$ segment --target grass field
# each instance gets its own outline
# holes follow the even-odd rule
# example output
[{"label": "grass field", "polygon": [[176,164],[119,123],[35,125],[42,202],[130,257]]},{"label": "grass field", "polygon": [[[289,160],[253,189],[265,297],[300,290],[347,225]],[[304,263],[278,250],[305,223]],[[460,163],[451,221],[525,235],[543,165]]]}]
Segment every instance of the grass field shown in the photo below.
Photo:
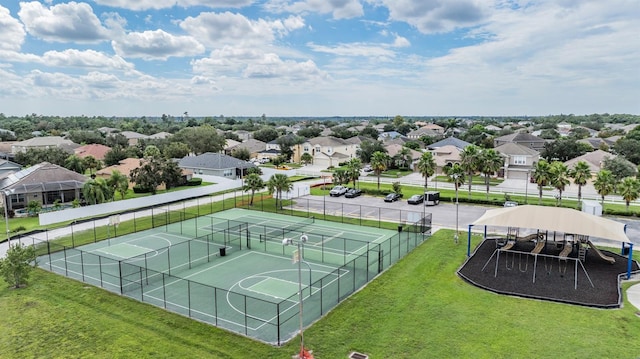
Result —
[{"label": "grass field", "polygon": [[[637,358],[640,351],[640,319],[627,301],[622,309],[603,310],[495,295],[466,284],[454,274],[465,258],[466,246],[453,244],[452,231],[440,231],[369,285],[354,295],[305,332],[305,341],[319,359],[344,358],[353,350],[369,354],[374,358]],[[29,287],[18,290],[9,289],[4,282],[0,282],[0,333],[0,357],[6,358],[51,357],[80,358],[103,357],[136,358],[290,358],[299,343],[295,340],[281,348],[274,348],[96,288],[37,269]]]}]

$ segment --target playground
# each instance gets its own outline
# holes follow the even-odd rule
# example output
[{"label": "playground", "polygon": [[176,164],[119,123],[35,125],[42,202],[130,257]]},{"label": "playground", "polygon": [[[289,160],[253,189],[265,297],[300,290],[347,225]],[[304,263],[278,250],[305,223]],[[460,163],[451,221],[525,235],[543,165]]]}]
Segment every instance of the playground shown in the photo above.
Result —
[{"label": "playground", "polygon": [[[633,246],[625,235],[623,226],[617,226],[616,222],[570,209],[553,208],[533,206],[520,206],[489,211],[472,225],[485,225],[485,238],[459,270],[458,274],[465,280],[484,289],[502,294],[602,308],[619,308],[623,302],[619,281],[640,268],[637,262],[631,259]],[[591,241],[600,239],[612,240],[621,244],[621,249],[616,252],[599,248]]]}]

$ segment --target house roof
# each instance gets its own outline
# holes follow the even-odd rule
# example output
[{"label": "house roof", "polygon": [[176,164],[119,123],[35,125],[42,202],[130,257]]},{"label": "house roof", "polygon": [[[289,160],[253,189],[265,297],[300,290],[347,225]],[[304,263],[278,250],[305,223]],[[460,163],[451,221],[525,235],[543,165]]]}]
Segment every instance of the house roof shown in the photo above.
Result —
[{"label": "house roof", "polygon": [[215,170],[237,168],[248,168],[255,167],[255,165],[249,162],[240,160],[230,156],[218,153],[209,152],[196,156],[188,156],[179,160],[178,164],[180,168],[201,169],[211,169]]},{"label": "house roof", "polygon": [[[384,146],[389,156],[391,157],[395,156],[401,152],[404,147],[402,145],[398,144],[391,144],[391,145]],[[421,157],[422,153],[421,152],[410,149],[409,148],[412,160],[413,159],[417,159]]]},{"label": "house roof", "polygon": [[460,149],[463,149],[471,144],[465,141],[459,139],[455,137],[449,137],[439,141],[427,146],[427,148],[432,149],[439,148],[437,147],[450,146],[448,145],[454,146]]},{"label": "house roof", "polygon": [[44,137],[36,137],[25,140],[19,142],[13,143],[14,146],[27,147],[35,147],[54,146],[58,147],[64,145],[74,145],[73,141],[64,138],[59,136],[46,136]]},{"label": "house roof", "polygon": [[524,132],[518,132],[506,135],[497,138],[493,141],[506,142],[528,142],[526,143],[535,142],[546,142],[546,140],[528,133]]},{"label": "house roof", "polygon": [[86,176],[57,165],[46,162],[43,162],[16,172],[12,173],[0,181],[0,188],[7,191],[11,194],[19,194],[46,191],[50,191],[81,188],[88,179]]},{"label": "house roof", "polygon": [[82,158],[89,156],[91,156],[98,160],[104,160],[105,154],[111,150],[111,148],[107,146],[100,144],[90,144],[88,145],[82,146],[75,149],[74,152],[76,155]]},{"label": "house roof", "polygon": [[140,167],[141,162],[142,160],[138,158],[127,158],[122,160],[116,165],[109,166],[102,169],[96,172],[96,175],[103,176],[110,176],[115,169],[128,177],[133,169]]},{"label": "house roof", "polygon": [[143,139],[149,137],[146,135],[142,134],[132,131],[121,131],[123,132],[119,132],[128,139]]},{"label": "house roof", "polygon": [[343,139],[331,136],[323,136],[321,137],[316,137],[308,140],[309,143],[315,146],[315,145],[326,146],[342,146],[351,144],[352,143],[348,141]]},{"label": "house roof", "polygon": [[224,149],[227,150],[232,148],[235,146],[239,145],[241,142],[230,139],[226,139],[226,143]]},{"label": "house roof", "polygon": [[227,150],[233,150],[242,148],[246,148],[250,153],[257,152],[261,151],[266,149],[266,143],[262,141],[251,138],[235,146],[227,148]]},{"label": "house roof", "polygon": [[173,134],[166,132],[158,132],[147,137],[147,138],[152,139],[165,139],[170,137],[174,135]]},{"label": "house roof", "polygon": [[597,137],[589,137],[591,138],[586,138],[578,140],[577,142],[587,144],[593,148],[596,149],[600,148],[600,145],[604,144],[608,146],[609,146],[609,143],[605,140],[601,138]]},{"label": "house roof", "polygon": [[589,166],[592,173],[595,173],[601,170],[605,159],[610,158],[614,158],[617,156],[611,153],[601,150],[594,150],[596,151],[589,152],[565,162],[563,163],[569,168],[574,168],[578,162],[582,161],[586,162]]},{"label": "house roof", "polygon": [[451,145],[446,145],[429,151],[434,154],[434,160],[438,167],[442,167],[451,162],[460,162],[460,155],[461,149],[455,146]]},{"label": "house roof", "polygon": [[517,143],[509,142],[494,148],[497,152],[502,154],[511,156],[515,155],[534,156],[538,155],[539,152],[523,145]]}]

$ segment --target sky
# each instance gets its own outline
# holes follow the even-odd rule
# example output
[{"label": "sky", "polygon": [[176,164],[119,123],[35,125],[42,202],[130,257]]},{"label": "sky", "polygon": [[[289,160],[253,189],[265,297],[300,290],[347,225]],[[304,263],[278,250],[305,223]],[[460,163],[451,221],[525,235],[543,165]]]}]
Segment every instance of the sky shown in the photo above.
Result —
[{"label": "sky", "polygon": [[3,0],[0,4],[0,114],[21,116],[28,114],[67,116],[183,116],[268,116],[533,116],[557,114],[627,113],[640,114],[640,2],[636,0],[163,0],[24,1]]}]

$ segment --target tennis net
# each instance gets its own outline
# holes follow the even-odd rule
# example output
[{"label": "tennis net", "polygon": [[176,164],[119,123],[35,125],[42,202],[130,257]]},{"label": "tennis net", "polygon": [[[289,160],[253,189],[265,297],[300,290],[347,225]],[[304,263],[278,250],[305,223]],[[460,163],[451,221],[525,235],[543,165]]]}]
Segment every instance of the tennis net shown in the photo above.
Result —
[{"label": "tennis net", "polygon": [[[268,237],[280,237],[280,236],[284,237],[284,235],[291,232],[300,230],[300,229],[315,223],[315,217],[312,216],[304,220],[284,227],[280,229],[269,231],[265,231],[265,237],[261,237],[260,242],[264,241]],[[269,227],[265,226],[265,230]]]}]

